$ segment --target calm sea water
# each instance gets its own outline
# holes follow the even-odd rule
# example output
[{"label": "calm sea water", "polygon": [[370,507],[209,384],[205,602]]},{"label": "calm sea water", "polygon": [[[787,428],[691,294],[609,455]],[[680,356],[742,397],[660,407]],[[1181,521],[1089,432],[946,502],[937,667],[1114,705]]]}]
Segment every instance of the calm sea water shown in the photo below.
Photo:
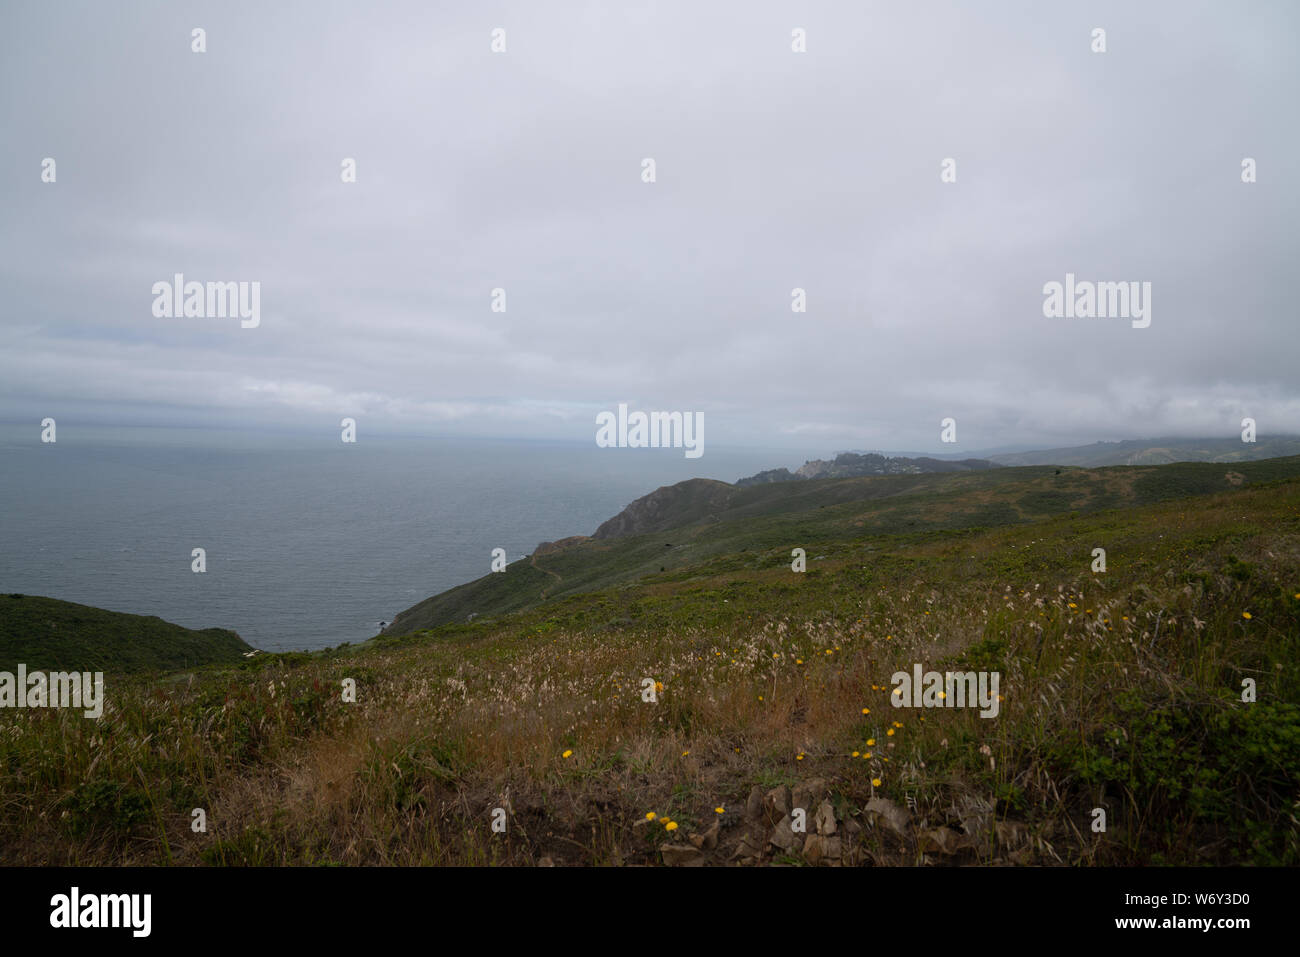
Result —
[{"label": "calm sea water", "polygon": [[[72,429],[60,422],[57,444],[41,444],[35,427],[0,427],[0,592],[42,595],[134,614],[155,615],[190,628],[229,627],[255,647],[276,651],[320,648],[372,638],[379,622],[431,595],[488,573],[492,548],[504,547],[511,562],[529,553],[540,542],[590,532],[634,499],[662,485],[697,476],[732,481],[765,468],[796,464],[789,452],[707,449],[702,459],[686,460],[680,449],[602,449],[595,446],[456,439],[366,438],[347,446],[333,432],[330,440],[203,431]],[[191,572],[191,549],[206,548],[207,573]]]}]

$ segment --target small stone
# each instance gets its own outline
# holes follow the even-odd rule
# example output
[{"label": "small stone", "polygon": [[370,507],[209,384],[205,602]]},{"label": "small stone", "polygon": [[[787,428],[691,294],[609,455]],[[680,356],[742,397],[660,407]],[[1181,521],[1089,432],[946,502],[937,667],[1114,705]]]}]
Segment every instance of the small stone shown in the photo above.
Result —
[{"label": "small stone", "polygon": [[756,822],[762,819],[763,809],[763,794],[761,790],[758,786],[754,786],[751,790],[746,805],[745,816],[747,820]]},{"label": "small stone", "polygon": [[793,807],[803,808],[807,811],[811,812],[817,801],[825,795],[826,787],[824,779],[814,778],[798,786],[795,790],[793,796]]},{"label": "small stone", "polygon": [[825,844],[826,839],[818,835],[813,834],[806,837],[804,844],[802,853],[805,861],[811,865],[816,865],[820,863],[824,856]]},{"label": "small stone", "polygon": [[769,840],[772,845],[784,851],[788,851],[794,845],[795,835],[791,827],[791,818],[788,813],[779,822]]},{"label": "small stone", "polygon": [[700,834],[690,836],[689,841],[697,848],[711,850],[717,847],[720,822],[715,820],[709,829]]},{"label": "small stone", "polygon": [[910,812],[886,798],[874,797],[868,803],[865,809],[871,815],[874,822],[878,824],[882,823],[888,828],[900,836],[906,836],[906,827],[910,817]]},{"label": "small stone", "polygon": [[669,866],[690,866],[703,863],[703,857],[698,849],[689,845],[666,843],[659,847],[664,863]]},{"label": "small stone", "polygon": [[752,836],[748,834],[744,836],[732,855],[733,860],[739,859],[743,860],[748,859],[755,859],[761,856],[763,849],[761,843]]},{"label": "small stone", "polygon": [[968,846],[968,842],[952,829],[945,826],[933,829],[925,830],[918,835],[918,847],[924,853],[937,853],[950,856]]},{"label": "small stone", "polygon": [[783,785],[769,791],[764,800],[764,808],[769,824],[774,824],[784,816],[788,816],[791,810],[791,793],[789,788]]},{"label": "small stone", "polygon": [[833,805],[827,800],[823,800],[818,808],[815,819],[817,834],[825,836],[833,835],[836,831],[837,826]]},{"label": "small stone", "polygon": [[542,867],[554,867],[555,865],[551,857],[545,856],[540,859],[537,866]]}]

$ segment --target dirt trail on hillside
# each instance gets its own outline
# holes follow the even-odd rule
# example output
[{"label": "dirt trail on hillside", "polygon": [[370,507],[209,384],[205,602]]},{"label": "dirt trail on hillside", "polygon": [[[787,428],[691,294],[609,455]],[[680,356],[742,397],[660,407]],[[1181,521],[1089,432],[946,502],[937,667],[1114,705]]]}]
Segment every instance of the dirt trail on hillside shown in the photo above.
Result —
[{"label": "dirt trail on hillside", "polygon": [[[556,579],[557,584],[563,581],[562,576],[550,570],[537,565],[535,556],[530,556],[530,565],[536,569],[545,573]],[[547,599],[550,589],[543,589],[541,593],[541,598]]]}]

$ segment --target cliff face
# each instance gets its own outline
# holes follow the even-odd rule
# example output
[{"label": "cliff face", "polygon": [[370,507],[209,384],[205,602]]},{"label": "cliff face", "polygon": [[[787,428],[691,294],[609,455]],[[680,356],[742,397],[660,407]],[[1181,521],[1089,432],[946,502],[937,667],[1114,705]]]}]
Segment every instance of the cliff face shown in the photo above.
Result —
[{"label": "cliff face", "polygon": [[604,539],[655,532],[703,521],[716,512],[726,507],[737,490],[735,486],[711,479],[692,479],[670,486],[665,486],[631,503],[619,514],[603,523],[592,536],[596,539]]}]

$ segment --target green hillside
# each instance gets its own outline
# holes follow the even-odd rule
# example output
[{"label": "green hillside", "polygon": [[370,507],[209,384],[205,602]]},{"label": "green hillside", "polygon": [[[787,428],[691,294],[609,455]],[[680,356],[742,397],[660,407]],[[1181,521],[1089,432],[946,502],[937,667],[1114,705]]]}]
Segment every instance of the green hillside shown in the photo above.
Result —
[{"label": "green hillside", "polygon": [[665,581],[764,564],[773,568],[789,565],[791,548],[804,547],[810,560],[824,551],[831,558],[860,544],[876,549],[923,542],[951,530],[1021,524],[1064,513],[1087,513],[1248,487],[1254,484],[1300,475],[1300,456],[1224,465],[1213,463],[1180,463],[1158,467],[1117,467],[1094,469],[1026,467],[948,474],[903,475],[736,486],[693,479],[646,497],[655,507],[640,511],[641,534],[581,540],[558,550],[541,550],[523,561],[423,601],[397,615],[385,634],[393,636],[448,623],[490,618],[532,607],[544,601],[637,581]]},{"label": "green hillside", "polygon": [[[1261,463],[1259,472],[1179,466],[1070,475],[1029,470],[1007,485],[986,474],[951,477],[970,484],[827,484],[792,511],[777,498],[737,498],[749,514],[656,535],[567,546],[494,581],[528,585],[496,596],[502,605],[550,588],[566,590],[529,608],[310,654],[272,654],[183,676],[121,675],[100,721],[61,708],[0,715],[0,858],[11,864],[378,865],[1205,865],[1300,864],[1300,478],[1294,462]],[[891,676],[920,666],[1000,675],[996,716],[968,708],[893,708]],[[808,548],[807,571],[789,568],[794,544]],[[207,810],[207,832],[190,829],[193,808]],[[806,812],[807,833],[792,833],[794,811]],[[1106,571],[1092,569],[1097,547],[1106,549]],[[1107,814],[1105,832],[1092,830],[1097,808]]]},{"label": "green hillside", "polygon": [[191,630],[155,617],[120,613],[44,597],[0,593],[0,671],[13,672],[19,662],[30,670],[69,670],[114,673],[145,671],[168,671],[208,664],[239,662],[243,653],[253,650],[234,632],[222,629]]}]

